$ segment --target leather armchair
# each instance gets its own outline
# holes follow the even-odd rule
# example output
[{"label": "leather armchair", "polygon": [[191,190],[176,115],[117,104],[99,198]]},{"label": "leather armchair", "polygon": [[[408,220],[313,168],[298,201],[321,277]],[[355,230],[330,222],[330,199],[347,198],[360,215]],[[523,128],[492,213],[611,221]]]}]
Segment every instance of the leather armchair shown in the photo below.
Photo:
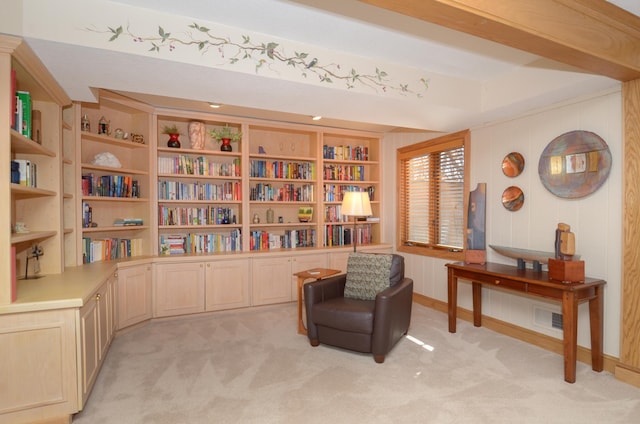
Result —
[{"label": "leather armchair", "polygon": [[386,355],[408,330],[410,322],[412,304],[413,280],[404,277],[404,257],[394,254],[391,267],[390,286],[377,294],[375,300],[362,300],[344,297],[345,286],[347,275],[343,274],[325,279],[304,284],[304,297],[307,321],[307,334],[311,345],[315,347],[321,343],[360,352],[373,354],[375,362],[383,363]]}]

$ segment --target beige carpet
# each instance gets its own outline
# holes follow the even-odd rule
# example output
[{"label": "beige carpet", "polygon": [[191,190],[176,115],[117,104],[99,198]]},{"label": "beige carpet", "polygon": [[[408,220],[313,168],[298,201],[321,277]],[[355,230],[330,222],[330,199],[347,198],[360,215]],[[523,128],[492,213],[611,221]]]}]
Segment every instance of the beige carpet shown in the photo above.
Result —
[{"label": "beige carpet", "polygon": [[563,360],[561,356],[459,320],[457,334],[447,333],[447,315],[415,304],[409,334],[431,349],[405,338],[400,341],[381,366],[368,356],[325,346],[311,348],[306,337],[296,334],[296,305],[287,304],[154,322],[118,336],[113,343],[85,410],[75,416],[73,422],[79,424],[126,423],[333,423],[635,423],[640,422],[640,389],[618,381],[609,373],[594,373],[586,364],[578,363],[576,384],[563,382]]}]

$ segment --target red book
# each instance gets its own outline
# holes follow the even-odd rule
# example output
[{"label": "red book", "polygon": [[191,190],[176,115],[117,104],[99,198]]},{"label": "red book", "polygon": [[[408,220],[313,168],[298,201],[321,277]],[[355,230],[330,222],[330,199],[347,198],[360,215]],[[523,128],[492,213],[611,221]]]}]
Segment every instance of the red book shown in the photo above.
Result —
[{"label": "red book", "polygon": [[14,245],[11,248],[11,303],[15,302],[17,298],[17,288],[16,265],[16,249]]}]

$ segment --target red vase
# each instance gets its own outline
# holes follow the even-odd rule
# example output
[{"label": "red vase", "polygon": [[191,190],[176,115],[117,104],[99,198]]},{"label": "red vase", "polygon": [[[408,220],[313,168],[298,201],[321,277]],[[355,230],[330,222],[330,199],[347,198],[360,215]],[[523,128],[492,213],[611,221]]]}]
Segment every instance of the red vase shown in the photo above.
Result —
[{"label": "red vase", "polygon": [[221,151],[230,152],[232,151],[231,140],[230,138],[222,138],[221,141],[222,143],[220,149]]},{"label": "red vase", "polygon": [[171,148],[180,148],[181,146],[180,142],[179,141],[179,135],[181,134],[169,134],[169,139],[167,143],[167,146]]}]

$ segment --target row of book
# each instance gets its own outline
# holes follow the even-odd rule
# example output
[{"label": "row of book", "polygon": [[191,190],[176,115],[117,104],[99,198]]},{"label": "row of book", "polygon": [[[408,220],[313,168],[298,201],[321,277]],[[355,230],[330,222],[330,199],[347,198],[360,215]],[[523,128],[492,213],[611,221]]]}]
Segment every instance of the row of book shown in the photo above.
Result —
[{"label": "row of book", "polygon": [[23,159],[14,159],[11,164],[12,170],[12,177],[11,182],[17,184],[30,187],[37,187],[37,164],[29,160]]},{"label": "row of book", "polygon": [[158,224],[162,226],[181,225],[197,226],[198,225],[219,225],[237,223],[236,213],[232,208],[207,206],[205,207],[169,207],[162,205],[159,208]]},{"label": "row of book", "polygon": [[356,181],[365,181],[365,167],[361,165],[347,165],[325,164],[323,172],[324,176],[323,175],[324,180]]},{"label": "row of book", "polygon": [[[323,184],[323,197],[325,202],[331,202],[342,201],[344,193],[352,191],[363,191],[363,187],[361,186],[342,184]],[[372,188],[367,188],[367,190],[371,195],[372,191]],[[370,200],[374,200],[370,196]]]},{"label": "row of book", "polygon": [[242,252],[242,242],[241,231],[238,229],[233,229],[228,234],[216,233],[196,233],[159,235],[160,253],[164,255],[189,254],[204,253],[227,252]]},{"label": "row of book", "polygon": [[369,161],[369,151],[367,146],[356,146],[346,145],[335,146],[323,145],[323,159],[340,160],[352,160]]},{"label": "row of book", "polygon": [[267,231],[252,231],[250,235],[250,250],[255,251],[283,248],[310,247],[316,247],[316,229],[299,229],[297,230],[285,230],[283,234],[271,233]]},{"label": "row of book", "polygon": [[158,157],[158,173],[163,174],[191,175],[229,177],[241,177],[241,173],[240,158],[234,158],[233,162],[227,163],[220,163],[211,161],[208,157],[204,156],[193,157],[185,155],[179,155],[175,157]]},{"label": "row of book", "polygon": [[352,244],[354,240],[354,235],[357,239],[357,244],[362,245],[372,243],[372,233],[370,224],[360,224],[356,225],[355,234],[353,225],[335,225],[331,224],[325,226],[324,242],[324,246],[330,247],[333,246],[343,246]]},{"label": "row of book", "polygon": [[220,201],[238,201],[242,200],[242,186],[240,181],[231,181],[218,184],[203,183],[199,182],[185,183],[177,181],[158,181],[158,200],[178,200],[193,201],[197,200]]},{"label": "row of book", "polygon": [[30,92],[26,91],[17,90],[16,73],[12,68],[11,73],[11,89],[14,94],[12,105],[11,128],[26,137],[32,139],[32,100]]},{"label": "row of book", "polygon": [[341,205],[332,205],[328,206],[325,206],[324,211],[324,222],[349,222],[349,217],[341,214]]},{"label": "row of book", "polygon": [[121,175],[108,175],[96,176],[94,173],[82,174],[82,192],[83,196],[121,197],[130,198],[138,198],[140,195],[138,181],[129,176]]},{"label": "row of book", "polygon": [[314,202],[314,188],[313,184],[304,184],[300,186],[296,186],[293,184],[285,184],[281,187],[275,187],[271,184],[258,183],[250,189],[250,200],[255,201],[272,201],[295,202]]},{"label": "row of book", "polygon": [[83,263],[89,263],[143,255],[143,239],[139,238],[129,239],[114,238],[98,239],[93,239],[89,237],[83,237],[82,249],[83,257]]},{"label": "row of book", "polygon": [[294,179],[312,180],[315,179],[316,173],[316,164],[313,162],[294,162],[278,161],[252,160],[250,168],[250,177],[263,178]]}]

